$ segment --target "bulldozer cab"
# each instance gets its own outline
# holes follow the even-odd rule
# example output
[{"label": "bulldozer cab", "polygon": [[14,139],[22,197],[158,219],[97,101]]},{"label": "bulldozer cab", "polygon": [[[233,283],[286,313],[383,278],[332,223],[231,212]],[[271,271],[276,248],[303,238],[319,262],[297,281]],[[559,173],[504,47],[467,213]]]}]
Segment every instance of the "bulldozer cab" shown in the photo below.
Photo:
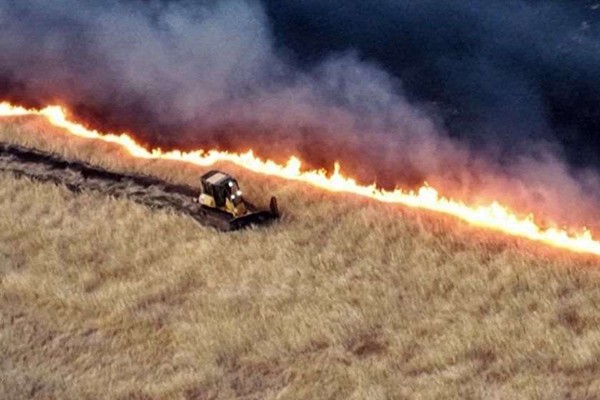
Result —
[{"label": "bulldozer cab", "polygon": [[205,174],[201,178],[201,188],[200,203],[206,206],[221,209],[235,216],[243,215],[246,211],[241,191],[237,182],[232,176],[220,171],[212,170]]}]

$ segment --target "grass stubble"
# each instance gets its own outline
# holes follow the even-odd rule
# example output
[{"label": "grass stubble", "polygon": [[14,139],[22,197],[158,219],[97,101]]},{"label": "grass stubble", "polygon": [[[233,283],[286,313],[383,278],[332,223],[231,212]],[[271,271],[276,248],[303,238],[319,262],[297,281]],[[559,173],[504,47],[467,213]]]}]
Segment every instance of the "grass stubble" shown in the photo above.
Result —
[{"label": "grass stubble", "polygon": [[[231,165],[218,165],[238,177],[249,198],[266,204],[270,195],[276,195],[285,214],[279,224],[227,234],[200,226],[187,217],[90,192],[73,194],[65,188],[0,173],[0,399],[165,399],[459,399],[472,398],[591,399],[600,397],[600,260],[471,227],[451,218],[324,191],[293,182],[257,175]],[[140,172],[195,186],[203,168],[174,162],[134,159],[113,145],[69,137],[36,118],[18,118],[0,125],[0,140],[51,151],[119,171]]]}]

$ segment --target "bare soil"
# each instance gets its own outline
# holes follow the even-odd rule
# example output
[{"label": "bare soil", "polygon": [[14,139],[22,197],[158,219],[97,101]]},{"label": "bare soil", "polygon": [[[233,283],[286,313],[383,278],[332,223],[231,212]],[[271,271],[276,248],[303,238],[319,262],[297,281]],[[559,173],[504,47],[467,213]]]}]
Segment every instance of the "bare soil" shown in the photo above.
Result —
[{"label": "bare soil", "polygon": [[[77,160],[68,160],[56,154],[13,144],[0,142],[0,170],[9,172],[19,177],[24,176],[34,180],[62,185],[74,192],[90,190],[116,197],[125,197],[138,203],[157,209],[167,208],[172,209],[181,214],[189,216],[199,223],[225,231],[242,228],[244,224],[232,224],[232,217],[226,213],[204,208],[195,201],[200,193],[199,189],[183,184],[175,184],[146,175],[121,172],[115,172]],[[254,221],[266,223],[270,218]],[[255,209],[251,204],[248,208]]]}]

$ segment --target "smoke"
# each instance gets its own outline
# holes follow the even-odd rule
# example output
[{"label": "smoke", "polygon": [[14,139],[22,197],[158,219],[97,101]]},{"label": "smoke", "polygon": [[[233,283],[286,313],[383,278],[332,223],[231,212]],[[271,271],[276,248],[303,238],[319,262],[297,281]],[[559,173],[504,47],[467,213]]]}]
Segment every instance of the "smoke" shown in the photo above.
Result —
[{"label": "smoke", "polygon": [[[600,128],[600,116],[597,105],[600,98],[600,74],[597,67],[600,61],[600,40],[598,28],[600,21],[600,8],[595,1],[507,0],[415,1],[378,0],[367,2],[352,0],[278,2],[266,0],[278,43],[293,50],[298,59],[308,63],[317,62],[331,52],[357,48],[364,57],[378,61],[388,72],[400,77],[412,97],[437,102],[444,113],[444,120],[454,134],[486,147],[504,145],[517,139],[520,145],[525,139],[559,140],[563,144],[568,144],[567,131],[581,139]],[[584,151],[579,140],[570,153],[572,161],[595,162],[598,145],[590,152]]]},{"label": "smoke", "polygon": [[[386,1],[360,2],[355,0],[286,2],[239,0],[205,1],[150,1],[0,0],[0,96],[31,104],[64,103],[89,124],[107,129],[133,131],[145,143],[167,147],[214,147],[230,150],[255,149],[258,154],[283,161],[295,153],[314,166],[330,166],[339,159],[347,171],[366,182],[376,180],[388,186],[411,186],[427,181],[444,192],[482,203],[496,197],[522,210],[537,210],[559,221],[581,223],[594,214],[600,194],[598,176],[590,169],[594,160],[579,137],[600,120],[581,123],[576,116],[594,111],[588,103],[600,98],[600,78],[597,74],[598,40],[593,28],[578,21],[587,16],[574,5],[520,0],[483,2]],[[566,101],[581,96],[578,109]],[[564,141],[576,136],[578,143],[566,146]],[[572,157],[577,144],[583,157]]]}]

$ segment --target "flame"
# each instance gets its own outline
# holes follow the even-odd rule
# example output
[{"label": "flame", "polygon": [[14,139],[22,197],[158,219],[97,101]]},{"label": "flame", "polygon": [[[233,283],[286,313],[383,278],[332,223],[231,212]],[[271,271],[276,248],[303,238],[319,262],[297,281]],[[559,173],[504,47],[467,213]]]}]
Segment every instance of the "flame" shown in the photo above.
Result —
[{"label": "flame", "polygon": [[245,153],[235,153],[212,150],[208,151],[201,150],[186,152],[176,150],[163,152],[159,149],[148,150],[136,142],[131,136],[124,134],[101,133],[87,128],[68,119],[64,110],[59,106],[49,106],[42,109],[29,109],[4,102],[0,104],[0,117],[35,115],[45,117],[51,124],[79,137],[94,139],[117,144],[127,150],[133,157],[153,159],[176,160],[202,166],[209,166],[221,161],[230,162],[257,173],[303,182],[329,191],[350,193],[370,198],[381,202],[399,204],[410,207],[424,209],[454,216],[473,225],[544,243],[556,247],[576,252],[600,255],[600,241],[594,239],[589,229],[583,229],[582,233],[573,234],[558,228],[543,228],[537,225],[532,214],[522,218],[507,207],[495,202],[485,206],[470,206],[459,201],[443,197],[434,188],[424,185],[416,191],[407,191],[400,189],[390,191],[379,188],[376,184],[368,185],[361,185],[351,178],[343,175],[340,171],[340,165],[336,163],[333,173],[329,174],[324,170],[313,170],[303,171],[301,161],[293,156],[283,165],[256,157],[251,150]]}]

